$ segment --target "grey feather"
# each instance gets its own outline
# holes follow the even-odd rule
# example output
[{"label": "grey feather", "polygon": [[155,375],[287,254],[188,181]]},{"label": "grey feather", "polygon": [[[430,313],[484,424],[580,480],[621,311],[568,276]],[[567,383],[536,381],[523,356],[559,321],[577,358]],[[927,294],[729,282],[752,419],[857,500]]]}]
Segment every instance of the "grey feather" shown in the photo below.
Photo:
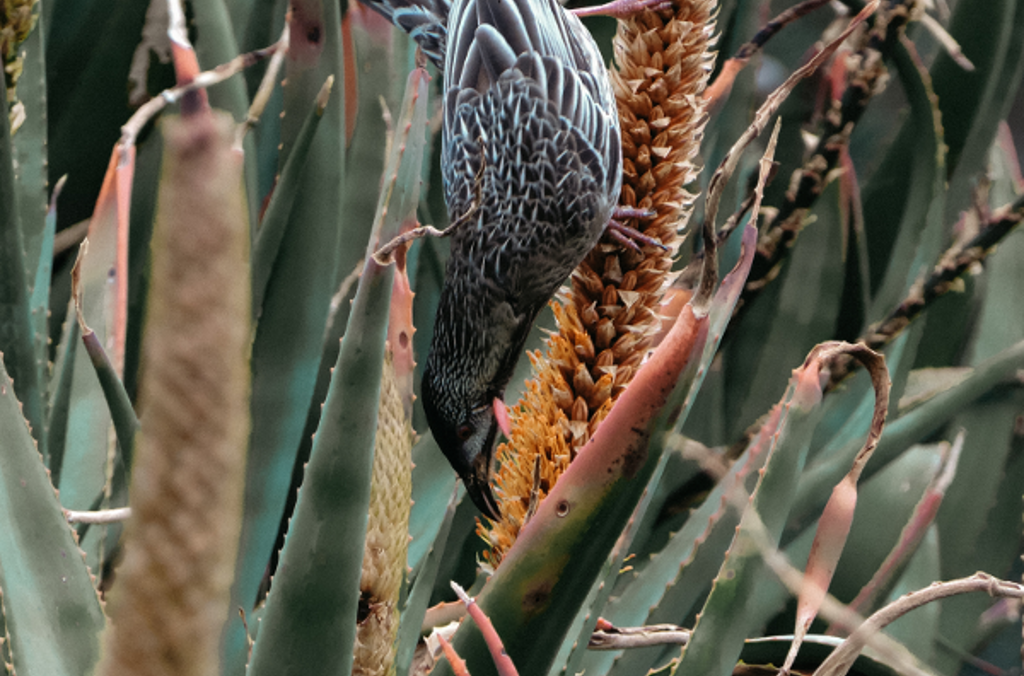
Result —
[{"label": "grey feather", "polygon": [[453,228],[450,253],[422,384],[422,400],[435,440],[465,481],[475,502],[492,517],[496,509],[487,483],[496,424],[491,407],[494,399],[502,397],[536,315],[596,243],[608,223],[621,186],[621,145],[615,101],[600,53],[584,26],[554,0],[453,0],[371,0],[424,46],[444,45],[444,106],[441,161],[446,204]]},{"label": "grey feather", "polygon": [[[434,390],[443,396],[448,416],[502,392],[535,316],[600,237],[617,197],[621,178],[617,114],[603,63],[589,33],[553,0],[456,0],[450,11],[454,29],[445,71],[446,96],[442,146],[442,165],[450,219],[473,216],[455,231],[427,369],[428,377],[445,380]],[[495,308],[507,304],[514,312],[503,319],[492,314]],[[499,326],[500,321],[512,322],[514,326]]]}]

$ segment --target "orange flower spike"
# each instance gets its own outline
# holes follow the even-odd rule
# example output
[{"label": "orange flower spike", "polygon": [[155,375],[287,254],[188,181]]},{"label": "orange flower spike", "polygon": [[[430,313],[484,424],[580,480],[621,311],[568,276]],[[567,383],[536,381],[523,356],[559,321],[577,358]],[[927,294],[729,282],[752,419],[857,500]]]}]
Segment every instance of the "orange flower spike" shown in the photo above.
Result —
[{"label": "orange flower spike", "polygon": [[[682,240],[694,197],[683,187],[696,178],[700,166],[695,162],[706,119],[703,94],[710,70],[714,3],[707,0],[678,0],[670,10],[642,12],[620,21],[614,47],[619,70],[610,74],[618,102],[623,149],[623,184],[619,206],[653,210],[652,219],[630,219],[626,222],[667,247],[643,245],[641,254],[605,237],[573,274],[570,288],[564,289],[552,306],[558,331],[548,339],[544,354],[530,355],[536,372],[520,401],[509,410],[512,431],[508,442],[499,446],[498,497],[503,520],[478,526],[478,533],[493,547],[483,555],[489,565],[497,566],[526,521],[531,504],[544,499],[572,460],[589,440],[642,364],[661,326],[661,301],[672,279],[672,259]],[[539,461],[539,480],[535,486],[533,469]]]}]

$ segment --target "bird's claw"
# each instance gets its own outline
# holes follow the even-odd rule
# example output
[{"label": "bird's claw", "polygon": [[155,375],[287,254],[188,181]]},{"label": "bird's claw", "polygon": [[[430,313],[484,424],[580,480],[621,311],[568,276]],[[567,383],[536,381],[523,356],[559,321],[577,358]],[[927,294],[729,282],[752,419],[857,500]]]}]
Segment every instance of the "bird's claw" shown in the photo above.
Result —
[{"label": "bird's claw", "polygon": [[624,19],[647,10],[659,11],[666,9],[671,9],[673,5],[672,0],[612,0],[612,1],[598,6],[581,8],[571,10],[577,17],[592,16],[609,16],[619,19]]},{"label": "bird's claw", "polygon": [[619,205],[614,208],[612,212],[612,219],[626,219],[630,218],[641,219],[650,219],[657,215],[657,212],[651,209],[644,209],[635,207]]},{"label": "bird's claw", "polygon": [[669,248],[657,239],[649,236],[634,228],[630,227],[619,221],[613,219],[609,221],[607,229],[608,234],[619,243],[639,253],[643,253],[637,242],[657,247],[667,252]]}]

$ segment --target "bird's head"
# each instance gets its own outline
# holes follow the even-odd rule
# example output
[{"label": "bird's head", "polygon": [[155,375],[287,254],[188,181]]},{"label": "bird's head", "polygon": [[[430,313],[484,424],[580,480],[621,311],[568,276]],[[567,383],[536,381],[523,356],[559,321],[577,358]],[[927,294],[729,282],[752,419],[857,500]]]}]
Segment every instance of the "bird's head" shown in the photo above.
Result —
[{"label": "bird's head", "polygon": [[471,499],[484,515],[494,520],[500,519],[500,512],[490,487],[493,453],[499,420],[495,413],[496,404],[488,403],[473,407],[453,405],[438,389],[428,373],[423,377],[422,400],[425,412],[436,442],[464,483]]}]

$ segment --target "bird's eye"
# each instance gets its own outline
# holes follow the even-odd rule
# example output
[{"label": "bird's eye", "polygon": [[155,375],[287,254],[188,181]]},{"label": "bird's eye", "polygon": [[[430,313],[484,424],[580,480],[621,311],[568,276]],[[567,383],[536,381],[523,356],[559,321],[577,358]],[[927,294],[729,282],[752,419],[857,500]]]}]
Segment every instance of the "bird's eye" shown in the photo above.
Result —
[{"label": "bird's eye", "polygon": [[474,430],[472,425],[467,423],[459,426],[456,431],[457,437],[462,441],[467,441],[472,435]]}]

